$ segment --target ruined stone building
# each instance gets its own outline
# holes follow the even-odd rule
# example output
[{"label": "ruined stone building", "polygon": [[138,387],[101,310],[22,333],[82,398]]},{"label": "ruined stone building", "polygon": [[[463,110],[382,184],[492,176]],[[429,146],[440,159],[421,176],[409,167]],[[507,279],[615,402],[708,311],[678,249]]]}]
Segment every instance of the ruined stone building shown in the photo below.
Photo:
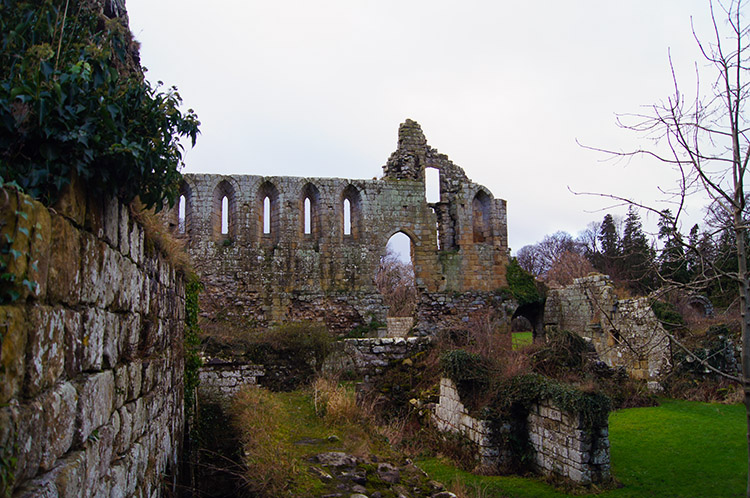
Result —
[{"label": "ruined stone building", "polygon": [[[492,292],[506,285],[505,270],[508,258],[506,204],[486,188],[471,181],[462,169],[427,144],[419,124],[409,119],[399,127],[397,150],[388,159],[381,179],[314,178],[242,175],[186,174],[182,192],[183,217],[176,206],[170,215],[176,232],[187,239],[187,249],[205,286],[201,308],[214,319],[226,319],[251,327],[264,327],[281,321],[307,319],[324,321],[331,330],[341,332],[376,321],[385,322],[386,309],[373,281],[390,237],[400,231],[409,237],[420,302],[418,306],[416,329],[424,332],[437,322],[466,321],[467,314],[497,298]],[[425,170],[432,167],[439,172],[440,202],[428,203],[425,194]]]}]

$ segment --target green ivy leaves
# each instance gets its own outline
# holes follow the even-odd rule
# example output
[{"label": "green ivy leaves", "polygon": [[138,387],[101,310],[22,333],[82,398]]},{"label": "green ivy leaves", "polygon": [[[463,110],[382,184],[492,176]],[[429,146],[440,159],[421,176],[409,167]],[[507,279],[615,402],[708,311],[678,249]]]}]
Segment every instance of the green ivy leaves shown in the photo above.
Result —
[{"label": "green ivy leaves", "polygon": [[177,196],[184,148],[179,139],[188,138],[195,145],[200,123],[192,110],[180,111],[182,101],[175,87],[163,90],[161,82],[155,88],[144,78],[130,34],[119,19],[104,19],[88,2],[71,0],[66,17],[51,0],[39,2],[0,0],[0,74],[0,167],[6,179],[16,181],[27,193],[48,203],[53,202],[74,173],[87,183],[91,191],[103,196],[117,195],[126,203],[138,195],[146,206],[160,209],[165,202],[172,205]]}]

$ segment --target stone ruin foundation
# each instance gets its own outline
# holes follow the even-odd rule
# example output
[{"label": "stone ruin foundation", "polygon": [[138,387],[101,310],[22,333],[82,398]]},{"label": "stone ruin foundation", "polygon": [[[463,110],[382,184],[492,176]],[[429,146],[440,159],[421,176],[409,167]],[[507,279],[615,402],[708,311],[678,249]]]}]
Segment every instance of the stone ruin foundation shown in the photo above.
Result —
[{"label": "stone ruin foundation", "polygon": [[[559,476],[579,484],[602,483],[610,478],[610,467],[608,423],[586,428],[580,413],[565,412],[548,400],[533,405],[526,419],[526,432],[533,456],[532,469],[542,474]],[[476,444],[480,465],[490,471],[509,463],[514,457],[509,450],[497,443],[503,438],[494,431],[510,432],[510,421],[495,430],[491,421],[478,419],[471,416],[461,400],[455,383],[446,377],[440,380],[440,400],[433,413],[433,420],[439,430],[461,434]]]}]

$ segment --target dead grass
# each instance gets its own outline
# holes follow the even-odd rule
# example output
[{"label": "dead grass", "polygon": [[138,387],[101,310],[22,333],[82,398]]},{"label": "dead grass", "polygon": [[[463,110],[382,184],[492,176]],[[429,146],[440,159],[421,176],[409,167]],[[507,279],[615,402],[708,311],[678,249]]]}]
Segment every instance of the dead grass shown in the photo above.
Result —
[{"label": "dead grass", "polygon": [[176,239],[166,226],[164,218],[161,214],[156,213],[154,209],[146,209],[140,200],[137,198],[130,203],[129,208],[131,217],[143,227],[144,231],[144,243],[146,249],[153,248],[164,256],[179,273],[187,274],[192,271],[192,267],[189,256],[185,250],[184,241]]},{"label": "dead grass", "polygon": [[337,379],[331,377],[319,376],[314,381],[312,387],[315,411],[317,415],[323,417],[330,423],[353,423],[364,418],[360,408],[357,406],[355,393],[351,390],[340,384]]},{"label": "dead grass", "polygon": [[245,456],[244,461],[246,469],[244,476],[245,485],[249,490],[267,496],[279,496],[290,486],[291,479],[298,471],[298,466],[294,459],[280,442],[282,425],[280,415],[285,408],[272,393],[263,389],[251,387],[240,391],[233,400],[231,410],[233,422],[241,440]]}]

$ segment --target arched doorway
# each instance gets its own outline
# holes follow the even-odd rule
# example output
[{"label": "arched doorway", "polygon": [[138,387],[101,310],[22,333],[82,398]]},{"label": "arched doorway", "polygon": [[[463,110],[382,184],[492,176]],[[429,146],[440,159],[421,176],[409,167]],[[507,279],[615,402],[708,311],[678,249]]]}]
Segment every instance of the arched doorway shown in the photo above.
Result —
[{"label": "arched doorway", "polygon": [[375,283],[378,290],[383,296],[384,302],[388,308],[388,336],[405,336],[412,328],[418,300],[418,294],[412,257],[413,253],[413,243],[410,237],[402,232],[397,232],[388,240],[375,277]]}]

